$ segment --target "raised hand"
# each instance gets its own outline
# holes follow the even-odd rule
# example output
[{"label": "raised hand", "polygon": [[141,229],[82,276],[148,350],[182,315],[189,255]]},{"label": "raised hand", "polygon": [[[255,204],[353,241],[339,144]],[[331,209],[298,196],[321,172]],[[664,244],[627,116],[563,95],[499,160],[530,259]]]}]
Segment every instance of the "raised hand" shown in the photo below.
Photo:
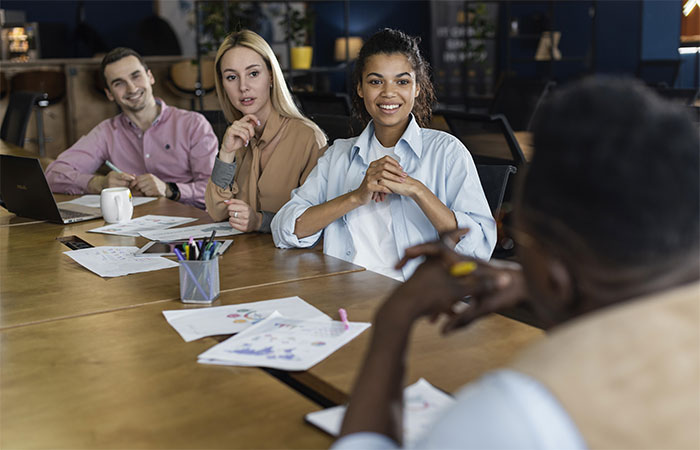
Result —
[{"label": "raised hand", "polygon": [[255,134],[255,126],[260,126],[261,122],[254,114],[249,114],[244,116],[240,119],[232,123],[227,129],[221,143],[221,150],[218,157],[223,161],[229,163],[233,162],[235,155],[247,146],[250,140]]}]

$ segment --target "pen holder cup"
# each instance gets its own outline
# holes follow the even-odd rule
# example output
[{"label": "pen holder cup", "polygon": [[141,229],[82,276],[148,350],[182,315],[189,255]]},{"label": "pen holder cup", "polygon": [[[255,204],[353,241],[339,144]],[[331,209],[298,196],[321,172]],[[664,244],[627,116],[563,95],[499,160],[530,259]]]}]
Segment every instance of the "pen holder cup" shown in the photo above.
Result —
[{"label": "pen holder cup", "polygon": [[220,292],[218,257],[210,260],[184,260],[179,262],[180,295],[182,303],[192,303],[207,304],[211,303],[218,297]]}]

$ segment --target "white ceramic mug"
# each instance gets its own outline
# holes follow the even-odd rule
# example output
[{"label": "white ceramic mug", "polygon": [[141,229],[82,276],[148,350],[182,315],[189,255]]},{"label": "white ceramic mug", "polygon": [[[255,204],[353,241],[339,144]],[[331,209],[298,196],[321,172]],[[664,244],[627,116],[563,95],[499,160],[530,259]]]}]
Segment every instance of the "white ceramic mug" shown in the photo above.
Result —
[{"label": "white ceramic mug", "polygon": [[123,187],[107,188],[102,190],[100,200],[102,214],[105,221],[109,223],[124,223],[132,219],[133,207],[132,196],[129,188]]}]

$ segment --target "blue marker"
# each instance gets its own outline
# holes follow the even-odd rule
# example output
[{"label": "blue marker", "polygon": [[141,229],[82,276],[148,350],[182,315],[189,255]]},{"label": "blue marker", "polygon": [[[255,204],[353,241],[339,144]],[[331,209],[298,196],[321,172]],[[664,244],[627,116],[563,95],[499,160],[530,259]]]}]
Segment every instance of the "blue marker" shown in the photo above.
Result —
[{"label": "blue marker", "polygon": [[123,171],[121,170],[112,163],[111,161],[107,160],[106,159],[105,163],[111,170],[116,172],[117,173],[123,173]]}]

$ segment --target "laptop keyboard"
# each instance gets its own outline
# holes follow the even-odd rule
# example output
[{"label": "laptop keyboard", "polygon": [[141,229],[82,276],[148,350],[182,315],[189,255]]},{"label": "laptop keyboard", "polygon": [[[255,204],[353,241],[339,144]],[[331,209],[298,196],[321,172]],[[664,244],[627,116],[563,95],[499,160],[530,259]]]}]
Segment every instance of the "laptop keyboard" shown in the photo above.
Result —
[{"label": "laptop keyboard", "polygon": [[89,216],[89,214],[81,212],[63,209],[59,209],[59,211],[63,219],[68,219],[79,218]]}]

